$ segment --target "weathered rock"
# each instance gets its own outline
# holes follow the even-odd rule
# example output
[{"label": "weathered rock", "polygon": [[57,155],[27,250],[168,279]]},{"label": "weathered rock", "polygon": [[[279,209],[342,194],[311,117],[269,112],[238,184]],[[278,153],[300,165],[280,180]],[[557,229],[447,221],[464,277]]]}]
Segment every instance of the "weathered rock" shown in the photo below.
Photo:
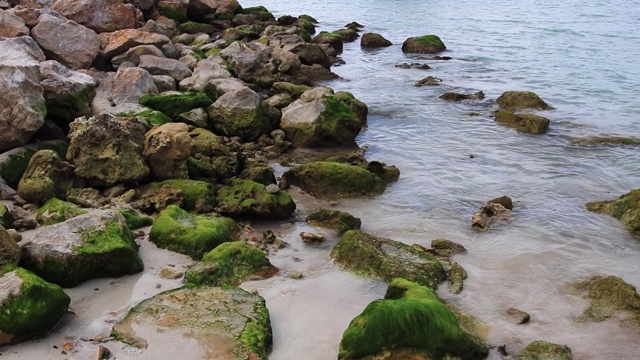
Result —
[{"label": "weathered rock", "polygon": [[449,284],[449,290],[454,294],[459,294],[463,290],[464,280],[467,279],[468,275],[465,269],[460,265],[456,262],[450,259],[439,259],[440,262],[444,269],[446,273]]},{"label": "weathered rock", "polygon": [[67,18],[87,27],[99,33],[111,32],[119,30],[137,27],[137,16],[135,7],[129,4],[125,4],[122,0],[57,0],[52,6],[53,10],[58,12]]},{"label": "weathered rock", "polygon": [[446,239],[436,239],[431,242],[431,246],[437,256],[449,257],[456,254],[463,254],[467,252],[466,248],[462,245]]},{"label": "weathered rock", "polygon": [[496,122],[516,129],[521,132],[536,134],[543,134],[547,132],[550,123],[549,119],[533,114],[515,114],[507,110],[497,110],[495,113],[495,120]]},{"label": "weathered rock", "polygon": [[498,203],[485,203],[478,213],[477,213],[472,216],[471,225],[475,230],[484,231],[488,230],[492,224],[498,221],[507,220],[511,216],[511,211],[507,209],[502,205]]},{"label": "weathered rock", "polygon": [[585,205],[588,211],[610,215],[620,220],[628,231],[635,234],[640,234],[640,189],[635,189],[615,200],[595,202],[590,202]]},{"label": "weathered rock", "polygon": [[142,262],[138,255],[136,245],[122,215],[112,210],[93,210],[86,214],[80,215],[61,223],[39,228],[32,232],[24,235],[22,243],[23,253],[21,265],[49,281],[65,287],[73,287],[87,280],[105,277],[115,277],[140,272],[143,268]]},{"label": "weathered rock", "polygon": [[57,153],[52,150],[38,150],[31,158],[27,168],[19,182],[17,189],[19,195],[25,200],[40,204],[53,197],[58,197],[65,198],[67,193],[73,182],[74,175],[73,170],[68,163],[63,162]]},{"label": "weathered rock", "polygon": [[189,1],[185,0],[161,0],[156,2],[156,10],[162,15],[174,20],[179,23],[182,23],[188,21],[186,16],[189,3]]},{"label": "weathered rock", "polygon": [[197,260],[201,259],[204,254],[212,250],[222,243],[236,240],[239,233],[238,225],[231,219],[212,213],[205,215],[196,215],[181,209],[174,205],[170,205],[161,212],[155,220],[149,234],[150,240],[159,247],[188,255]]},{"label": "weathered rock", "polygon": [[[162,353],[169,358],[178,358],[184,355],[184,350],[177,347],[166,347],[166,344],[173,342],[177,336],[193,339],[193,346],[208,357],[218,359],[247,359],[266,360],[271,344],[272,338],[268,312],[263,298],[238,288],[203,287],[185,287],[164,292],[142,302],[129,311],[126,317],[114,326],[112,333],[115,337],[140,348],[155,347],[166,348]],[[139,329],[150,329],[143,332]]]},{"label": "weathered rock", "polygon": [[77,118],[70,126],[70,131],[69,135],[70,145],[66,155],[67,160],[74,165],[76,174],[92,183],[103,185],[108,185],[120,182],[134,182],[143,178],[150,172],[142,156],[144,146],[145,126],[133,118],[117,118],[106,114],[88,118]]},{"label": "weathered rock", "polygon": [[415,86],[438,86],[443,81],[440,79],[432,76],[428,76],[416,82]]},{"label": "weathered rock", "polygon": [[487,203],[496,203],[501,205],[507,209],[510,210],[514,209],[513,208],[513,202],[511,198],[505,195],[504,195],[497,198],[487,201]]},{"label": "weathered rock", "polygon": [[140,198],[135,204],[137,208],[149,213],[163,210],[169,205],[177,205],[187,210],[199,212],[211,212],[216,203],[216,190],[210,183],[203,181],[187,179],[172,179],[163,181],[151,183],[139,188]]},{"label": "weathered rock", "polygon": [[86,213],[87,212],[76,205],[56,198],[50,198],[35,212],[36,220],[40,225],[45,226],[63,222],[72,218]]},{"label": "weathered rock", "polygon": [[214,130],[221,134],[229,136],[237,136],[246,141],[252,141],[257,139],[262,135],[269,134],[275,127],[274,121],[270,118],[266,108],[262,103],[259,95],[247,87],[226,93],[218,98],[208,110],[209,118]]},{"label": "weathered rock", "polygon": [[360,230],[361,224],[361,220],[348,213],[335,210],[323,209],[317,209],[306,218],[305,221],[310,224],[337,230],[340,235],[349,230]]},{"label": "weathered rock", "polygon": [[168,58],[149,55],[141,55],[140,60],[139,67],[146,70],[153,75],[167,75],[173,77],[178,82],[192,75],[192,71],[183,63],[177,60]]},{"label": "weathered rock", "polygon": [[378,278],[389,281],[397,277],[401,277],[434,289],[447,278],[446,272],[439,261],[431,255],[400,242],[385,238],[377,237],[358,230],[353,230],[345,233],[340,240],[331,251],[331,257],[334,262],[346,269],[360,275]]},{"label": "weathered rock", "polygon": [[425,63],[419,63],[415,62],[413,63],[404,63],[395,65],[396,68],[407,69],[429,70],[433,68]]},{"label": "weathered rock", "polygon": [[523,324],[529,322],[530,318],[530,315],[524,311],[518,309],[513,307],[512,307],[508,309],[507,308],[506,314],[517,324]]},{"label": "weathered rock", "polygon": [[343,39],[341,35],[337,33],[331,32],[321,32],[312,39],[313,43],[321,45],[325,45],[330,46],[332,50],[332,54],[327,55],[335,56],[343,52]]},{"label": "weathered rock", "polygon": [[13,344],[29,340],[45,337],[49,331],[53,328],[67,311],[70,299],[59,286],[47,282],[27,270],[10,265],[0,267],[0,345]]},{"label": "weathered rock", "polygon": [[[361,314],[353,319],[343,335],[338,352],[338,359],[438,359],[442,358],[483,359],[488,356],[488,347],[479,339],[465,332],[460,326],[455,314],[439,299],[431,289],[404,279],[399,278],[392,281],[383,300],[377,300],[369,304]],[[398,354],[390,357],[374,356],[388,352]],[[404,357],[408,352],[412,353],[410,357]]]},{"label": "weathered rock", "polygon": [[440,38],[436,35],[424,35],[426,36],[412,37],[407,39],[403,42],[402,49],[403,53],[435,54],[446,50],[446,47]]},{"label": "weathered rock", "polygon": [[272,194],[266,191],[266,186],[251,180],[243,179],[235,179],[232,182],[218,190],[217,197],[218,204],[217,211],[225,214],[239,216],[279,219],[286,219],[296,210],[296,204],[288,193],[284,191],[280,191],[276,194]]},{"label": "weathered rock", "polygon": [[103,33],[99,35],[102,51],[107,59],[110,59],[117,55],[122,54],[134,47],[142,45],[151,45],[160,47],[166,44],[170,43],[170,39],[164,35],[152,33],[137,29],[126,29],[107,33]]},{"label": "weathered rock", "polygon": [[639,328],[640,324],[640,296],[635,287],[627,283],[621,278],[613,276],[595,276],[587,280],[576,284],[576,288],[581,291],[585,292],[584,297],[592,301],[590,305],[576,321],[585,322],[600,322],[612,317],[617,313],[624,312],[630,320],[632,324]]},{"label": "weathered rock", "polygon": [[536,93],[528,91],[506,91],[495,101],[501,108],[512,111],[517,110],[528,109],[545,110],[552,109],[552,107],[542,100]]},{"label": "weathered rock", "polygon": [[140,104],[162,112],[173,119],[177,119],[180,114],[184,113],[197,108],[209,107],[214,102],[206,94],[199,93],[166,92],[159,94],[145,95],[139,98]]},{"label": "weathered rock", "polygon": [[29,36],[29,29],[21,18],[5,10],[0,10],[0,37],[8,37]]},{"label": "weathered rock", "polygon": [[119,55],[113,57],[111,60],[112,65],[117,68],[122,64],[128,62],[133,64],[137,67],[140,63],[140,57],[143,55],[149,55],[157,57],[164,57],[162,50],[156,46],[152,45],[139,45],[129,49],[125,52]]},{"label": "weathered rock", "polygon": [[145,146],[143,154],[149,165],[151,172],[157,179],[188,178],[187,163],[190,153],[192,144],[187,125],[183,123],[169,123],[154,128],[148,132],[145,137]]},{"label": "weathered rock", "polygon": [[[174,20],[162,15],[154,19],[149,19],[141,29],[142,30],[150,33],[154,33],[166,36],[169,38],[172,38],[180,34],[179,27],[178,23]],[[167,55],[165,52],[165,56],[172,57]],[[168,43],[168,45],[172,43]]]},{"label": "weathered rock", "polygon": [[599,145],[640,145],[640,139],[635,138],[631,137],[613,136],[592,136],[594,137],[578,138],[572,138],[570,141],[572,145],[592,146]]},{"label": "weathered rock", "polygon": [[472,101],[485,99],[485,94],[481,91],[471,94],[465,94],[450,92],[445,93],[438,98],[445,100],[446,101],[457,102],[465,100],[472,100]]},{"label": "weathered rock", "polygon": [[131,230],[135,230],[143,227],[150,226],[154,223],[152,218],[140,215],[139,213],[131,208],[123,208],[119,210],[120,214],[124,217],[127,225]]},{"label": "weathered rock", "polygon": [[259,249],[241,241],[233,241],[221,244],[211,251],[204,255],[201,262],[196,263],[186,272],[184,282],[188,284],[216,286],[239,286],[243,281],[269,278],[278,271],[270,262],[263,251]]},{"label": "weathered rock", "polygon": [[375,33],[364,33],[361,38],[361,48],[378,48],[391,46],[393,44],[389,40],[385,39],[382,35]]},{"label": "weathered rock", "polygon": [[[22,252],[21,248],[6,229],[0,224],[0,272],[2,271],[1,269],[6,265],[17,265],[20,260]],[[2,288],[0,285],[0,294],[2,293]],[[0,295],[0,301],[1,301],[3,295]],[[0,327],[0,331],[2,330]]]},{"label": "weathered rock", "polygon": [[280,188],[276,184],[276,179],[274,171],[271,167],[265,166],[257,166],[244,169],[239,176],[240,178],[244,179],[248,179],[262,184],[266,186],[266,190],[268,193],[275,194],[279,192]]},{"label": "weathered rock", "polygon": [[9,38],[0,38],[0,48],[2,48],[2,57],[0,57],[0,91],[3,95],[0,99],[0,129],[4,129],[0,133],[0,152],[20,146],[28,142],[36,131],[43,125],[46,112],[46,106],[40,81],[39,62],[44,61],[45,56],[32,38],[25,36]]},{"label": "weathered rock", "polygon": [[14,220],[14,218],[11,211],[8,209],[6,205],[2,204],[0,204],[0,226],[4,227],[5,228],[10,228]]},{"label": "weathered rock", "polygon": [[514,360],[571,360],[573,359],[571,349],[565,345],[560,345],[541,340],[537,340],[527,345],[524,349],[513,356]]},{"label": "weathered rock", "polygon": [[321,234],[317,234],[309,232],[302,232],[299,234],[301,239],[306,243],[317,243],[322,242],[325,240],[325,236]]},{"label": "weathered rock", "polygon": [[0,154],[0,177],[6,180],[7,184],[15,189],[18,186],[19,182],[27,168],[31,158],[38,150],[45,149],[51,149],[56,151],[61,156],[65,155],[67,150],[67,146],[66,142],[58,140],[53,140],[37,143],[30,144]]},{"label": "weathered rock", "polygon": [[194,70],[192,76],[181,81],[178,88],[185,91],[204,92],[211,93],[211,80],[218,79],[225,79],[231,77],[231,75],[227,69],[222,66],[220,61],[209,59],[204,59],[199,61]]},{"label": "weathered rock", "polygon": [[175,91],[177,90],[176,83],[175,79],[173,77],[166,75],[153,75],[153,80],[156,87],[160,93],[165,92],[171,91]]},{"label": "weathered rock", "polygon": [[101,81],[96,90],[96,95],[91,104],[93,114],[96,115],[106,112],[113,113],[121,112],[117,106],[129,103],[137,104],[141,96],[145,94],[154,94],[158,92],[152,77],[146,70],[134,67],[130,68],[120,67],[116,73],[108,73],[107,77]]},{"label": "weathered rock", "polygon": [[339,34],[342,38],[344,42],[352,42],[354,41],[360,36],[357,31],[353,29],[348,28],[346,29],[338,29],[333,32]]}]

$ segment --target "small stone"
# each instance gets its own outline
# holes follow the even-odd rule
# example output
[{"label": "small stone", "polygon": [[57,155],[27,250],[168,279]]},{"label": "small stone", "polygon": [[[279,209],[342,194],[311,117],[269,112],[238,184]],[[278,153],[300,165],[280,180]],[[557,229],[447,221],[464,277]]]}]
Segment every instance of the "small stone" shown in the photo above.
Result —
[{"label": "small stone", "polygon": [[109,358],[111,354],[110,350],[103,346],[99,345],[96,349],[94,360],[104,360]]},{"label": "small stone", "polygon": [[523,324],[529,322],[530,318],[530,315],[526,312],[512,307],[508,309],[507,310],[507,315],[511,318],[518,324]]},{"label": "small stone", "polygon": [[29,219],[21,219],[14,221],[13,226],[17,231],[21,231],[33,229],[37,226],[37,223],[35,219],[27,218]]},{"label": "small stone", "polygon": [[276,239],[273,243],[273,248],[277,249],[281,249],[285,248],[288,244],[284,241],[279,239]]},{"label": "small stone", "polygon": [[303,278],[303,274],[301,272],[294,270],[292,270],[287,273],[287,277],[293,279],[299,279]]},{"label": "small stone", "polygon": [[513,202],[511,198],[505,195],[502,196],[488,201],[488,203],[500,204],[501,205],[505,208],[509,210],[513,210]]},{"label": "small stone", "polygon": [[263,232],[263,242],[267,244],[273,244],[276,240],[276,236],[274,232],[270,230],[267,230]]},{"label": "small stone", "polygon": [[308,232],[302,232],[301,231],[300,236],[304,242],[314,243],[317,242],[321,242],[325,239],[324,235],[320,234],[315,234]]},{"label": "small stone", "polygon": [[279,192],[280,190],[279,186],[275,184],[268,184],[270,185],[266,186],[266,191],[271,194],[275,194]]},{"label": "small stone", "polygon": [[178,279],[183,276],[183,272],[179,270],[169,266],[165,266],[160,270],[159,274],[160,278],[173,280]]}]

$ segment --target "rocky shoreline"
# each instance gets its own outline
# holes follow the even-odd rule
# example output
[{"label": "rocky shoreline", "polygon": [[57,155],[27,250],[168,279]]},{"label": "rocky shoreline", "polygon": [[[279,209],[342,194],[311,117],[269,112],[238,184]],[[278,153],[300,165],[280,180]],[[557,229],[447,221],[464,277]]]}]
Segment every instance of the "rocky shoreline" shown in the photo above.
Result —
[{"label": "rocky shoreline", "polygon": [[[287,245],[273,230],[256,231],[251,223],[272,224],[305,220],[314,227],[326,228],[340,239],[331,252],[331,258],[341,269],[390,283],[384,299],[374,301],[349,325],[337,350],[339,359],[483,359],[493,352],[508,355],[500,344],[486,344],[478,330],[479,322],[440,299],[435,292],[445,280],[454,295],[463,291],[467,272],[450,257],[467,251],[461,245],[439,238],[428,248],[379,237],[360,230],[362,220],[334,209],[318,209],[302,220],[297,204],[303,195],[331,202],[341,198],[379,195],[401,175],[395,166],[365,159],[366,150],[358,147],[355,139],[367,124],[368,106],[349,93],[317,84],[337,77],[330,68],[339,62],[343,44],[358,39],[364,48],[386,47],[392,44],[377,33],[361,33],[362,26],[354,22],[334,31],[315,33],[316,20],[307,15],[274,17],[265,7],[244,8],[234,0],[192,0],[128,1],[114,0],[0,1],[0,83],[3,96],[0,114],[0,263],[0,347],[0,354],[18,343],[45,337],[52,329],[64,332],[64,319],[73,300],[64,291],[91,280],[139,274],[149,262],[138,249],[153,246],[185,255],[180,261],[186,269],[163,265],[160,277],[182,281],[184,286],[141,299],[125,314],[114,314],[111,332],[84,336],[96,359],[112,358],[108,347],[118,341],[157,354],[175,338],[184,338],[200,359],[267,359],[273,338],[267,303],[258,294],[237,288],[244,281],[268,278],[279,272],[267,257]],[[577,321],[603,321],[620,312],[629,313],[630,322],[637,328],[640,298],[635,289],[617,277],[594,277],[575,286],[594,302]],[[532,92],[508,91],[496,99],[495,122],[525,133],[545,134],[551,122],[537,113],[552,108]],[[587,204],[588,209],[618,217],[631,232],[639,231],[637,195],[634,190],[616,201]],[[507,196],[489,201],[473,219],[473,228],[483,231],[509,216],[513,202]],[[571,359],[570,348],[538,340],[513,356],[518,359],[535,359],[543,353],[558,359]],[[438,35],[408,37],[401,50],[408,53],[435,54],[447,49]],[[446,93],[441,98],[447,101],[475,101],[485,98],[482,92],[471,94]],[[324,241],[323,231],[300,233],[302,240],[309,244]],[[528,313],[512,308],[504,310],[520,324],[529,321]],[[79,351],[78,343],[66,342],[60,354],[72,356]],[[632,146],[636,140],[614,138],[613,142]],[[438,85],[439,79],[424,79],[419,85]],[[596,139],[587,143],[608,143],[608,139]],[[286,168],[276,175],[273,164]],[[299,279],[305,274],[286,274]]]}]

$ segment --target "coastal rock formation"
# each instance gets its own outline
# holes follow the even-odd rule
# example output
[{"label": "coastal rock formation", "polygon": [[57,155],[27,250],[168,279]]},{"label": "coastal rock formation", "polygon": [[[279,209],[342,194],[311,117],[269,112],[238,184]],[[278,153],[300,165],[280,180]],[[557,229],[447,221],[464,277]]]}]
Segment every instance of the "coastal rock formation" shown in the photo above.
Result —
[{"label": "coastal rock formation", "polygon": [[101,81],[96,89],[96,94],[91,104],[91,107],[94,115],[98,115],[104,113],[117,113],[118,105],[137,104],[141,96],[145,94],[154,94],[158,92],[152,77],[146,70],[134,67],[128,68],[121,67],[115,73],[111,72]]},{"label": "coastal rock formation", "polygon": [[402,51],[405,53],[432,54],[438,53],[446,50],[446,47],[440,38],[436,35],[423,35],[425,36],[413,37],[409,38],[404,41],[402,47]]},{"label": "coastal rock formation", "polygon": [[0,10],[0,24],[3,24],[0,27],[0,37],[17,37],[22,36],[29,35],[29,29],[21,18],[9,12],[4,10]]},{"label": "coastal rock formation", "polygon": [[0,226],[0,269],[6,265],[17,265],[20,260],[22,251],[20,246],[16,242],[2,224]]},{"label": "coastal rock formation", "polygon": [[321,32],[313,38],[312,42],[316,44],[321,45],[326,53],[331,56],[335,56],[343,52],[343,39],[341,35],[337,33],[333,32]]},{"label": "coastal rock formation", "polygon": [[55,150],[62,158],[66,154],[67,146],[66,142],[59,140],[53,140],[30,144],[25,146],[16,148],[0,154],[0,175],[7,183],[7,184],[15,189],[17,187],[20,180],[26,170],[31,158],[38,150],[45,149],[50,149]]},{"label": "coastal rock formation", "polygon": [[590,306],[578,317],[577,321],[582,322],[600,322],[608,319],[619,313],[625,314],[631,324],[640,328],[640,296],[635,287],[627,283],[621,278],[613,276],[595,276],[587,280],[574,285],[579,291],[584,292],[584,297],[591,300]]},{"label": "coastal rock formation", "polygon": [[260,96],[255,92],[247,87],[225,93],[217,99],[208,111],[210,121],[214,130],[221,134],[228,136],[237,136],[246,141],[253,141],[258,139],[262,135],[268,134],[275,129],[275,124],[277,120],[270,116],[268,107],[262,103]]},{"label": "coastal rock formation", "polygon": [[52,150],[38,150],[31,158],[27,168],[19,182],[17,188],[18,194],[25,200],[38,204],[43,203],[49,199],[55,197],[66,198],[67,192],[71,187],[74,176],[73,170],[68,163],[62,161],[58,154]]},{"label": "coastal rock formation", "polygon": [[385,39],[382,35],[375,33],[364,33],[361,38],[360,42],[361,48],[378,48],[391,46],[393,44],[389,40]]},{"label": "coastal rock formation", "polygon": [[131,4],[126,4],[121,0],[56,0],[51,9],[63,15],[67,18],[87,27],[98,33],[110,32],[137,27],[137,19],[141,14],[137,15],[138,10]]},{"label": "coastal rock formation", "polygon": [[550,120],[544,117],[532,114],[515,114],[507,110],[501,110],[496,111],[494,115],[497,123],[511,127],[521,132],[535,134],[545,134],[549,128]]},{"label": "coastal rock formation", "polygon": [[161,112],[172,119],[177,119],[180,114],[184,113],[197,108],[202,108],[210,106],[213,102],[207,95],[200,93],[184,93],[176,91],[172,91],[159,94],[149,94],[141,96],[139,100],[140,104]]},{"label": "coastal rock formation", "polygon": [[150,183],[137,189],[139,193],[137,200],[132,204],[138,208],[145,212],[150,213],[163,210],[169,205],[176,205],[186,210],[204,213],[211,212],[216,203],[216,190],[211,183],[203,181],[188,179],[171,179],[162,181]]},{"label": "coastal rock formation", "polygon": [[14,220],[14,218],[10,210],[8,209],[6,205],[2,204],[0,204],[0,226],[2,226],[5,228],[11,228],[11,226]]},{"label": "coastal rock formation", "polygon": [[171,42],[167,36],[138,29],[126,29],[100,34],[99,36],[101,44],[101,48],[105,58],[110,59],[125,52],[134,47],[142,45],[152,45],[160,47]]},{"label": "coastal rock formation", "polygon": [[130,63],[137,67],[140,63],[140,57],[144,55],[148,55],[158,57],[164,57],[162,50],[156,46],[152,45],[140,45],[128,49],[125,53],[115,56],[111,59],[111,63],[115,69],[124,63]]},{"label": "coastal rock formation", "polygon": [[565,360],[573,360],[571,350],[568,346],[556,344],[541,340],[537,340],[527,345],[524,349],[513,356],[513,360],[537,360],[542,359]]},{"label": "coastal rock formation", "polygon": [[480,211],[472,216],[471,225],[475,230],[484,231],[488,230],[493,223],[509,219],[511,214],[511,211],[513,207],[512,201],[508,196],[504,196],[487,201],[481,208]]},{"label": "coastal rock formation", "polygon": [[346,212],[342,212],[337,210],[322,209],[318,209],[306,217],[305,221],[312,225],[319,226],[335,230],[341,235],[347,231],[352,230],[360,230],[361,224],[361,219],[354,216]]},{"label": "coastal rock formation", "polygon": [[217,195],[218,204],[216,210],[221,213],[234,216],[257,217],[271,219],[285,219],[291,216],[296,207],[295,203],[289,194],[285,191],[279,191],[275,193],[269,193],[264,185],[248,179],[235,179],[218,190]]},{"label": "coastal rock formation", "polygon": [[610,215],[620,220],[628,231],[635,234],[640,234],[640,189],[635,189],[615,200],[595,202],[590,202],[585,205],[588,211]]},{"label": "coastal rock formation", "polygon": [[211,94],[213,89],[211,90],[212,80],[221,79],[227,79],[231,77],[231,75],[227,69],[222,65],[223,61],[220,57],[213,59],[209,59],[209,58],[199,61],[194,70],[191,77],[190,77],[179,82],[179,89],[183,91],[193,91],[201,93],[207,93]]},{"label": "coastal rock formation", "polygon": [[149,165],[151,172],[156,178],[161,180],[175,178],[188,178],[187,161],[190,155],[192,142],[188,130],[188,126],[183,123],[169,123],[154,128],[147,132],[145,136],[145,143],[143,155]]},{"label": "coastal rock formation", "polygon": [[530,91],[506,91],[495,102],[503,109],[513,111],[526,109],[543,110],[548,110],[553,108],[550,106],[535,93]]},{"label": "coastal rock formation", "polygon": [[485,94],[481,91],[477,92],[472,94],[464,94],[452,92],[449,92],[445,93],[439,97],[441,99],[452,102],[457,102],[465,100],[472,100],[472,101],[485,99]]},{"label": "coastal rock formation", "polygon": [[86,213],[87,211],[72,203],[55,198],[51,198],[44,203],[41,207],[37,209],[35,213],[36,221],[42,226],[47,226],[63,222],[72,218]]}]

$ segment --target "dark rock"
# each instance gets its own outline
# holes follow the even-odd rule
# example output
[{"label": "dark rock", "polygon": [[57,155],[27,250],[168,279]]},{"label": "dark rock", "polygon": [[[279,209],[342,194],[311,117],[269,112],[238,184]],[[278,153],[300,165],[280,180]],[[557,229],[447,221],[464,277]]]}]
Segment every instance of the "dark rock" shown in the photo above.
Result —
[{"label": "dark rock", "polygon": [[392,43],[381,35],[376,33],[364,33],[361,38],[361,48],[374,48],[387,47],[392,45]]},{"label": "dark rock", "polygon": [[523,311],[516,308],[510,307],[512,308],[507,309],[506,314],[518,324],[523,324],[529,322],[530,318],[529,314]]},{"label": "dark rock", "polygon": [[446,50],[446,47],[442,41],[438,36],[434,35],[426,35],[424,36],[416,37],[412,37],[405,40],[402,46],[402,51],[405,53],[434,54]]}]

